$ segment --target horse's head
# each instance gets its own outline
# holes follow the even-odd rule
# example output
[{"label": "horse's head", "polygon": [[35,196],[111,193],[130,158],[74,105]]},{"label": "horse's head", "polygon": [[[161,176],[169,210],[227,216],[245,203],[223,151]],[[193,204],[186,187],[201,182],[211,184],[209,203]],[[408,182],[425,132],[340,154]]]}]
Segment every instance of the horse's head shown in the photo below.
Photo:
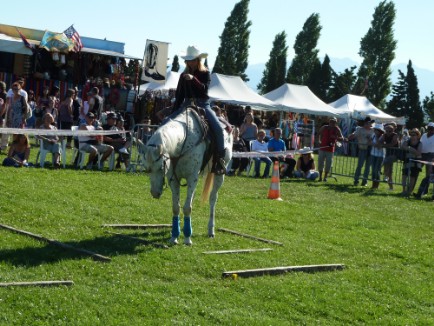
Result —
[{"label": "horse's head", "polygon": [[162,194],[165,181],[165,176],[168,169],[169,159],[164,154],[162,150],[162,145],[147,145],[145,153],[145,170],[150,173],[151,193],[154,198],[160,198]]}]

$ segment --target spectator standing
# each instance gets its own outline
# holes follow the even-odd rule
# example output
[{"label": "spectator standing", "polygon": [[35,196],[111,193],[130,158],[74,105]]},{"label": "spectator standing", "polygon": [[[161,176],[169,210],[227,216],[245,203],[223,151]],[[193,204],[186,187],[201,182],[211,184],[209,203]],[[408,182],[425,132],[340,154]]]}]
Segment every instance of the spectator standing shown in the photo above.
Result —
[{"label": "spectator standing", "polygon": [[383,136],[383,145],[386,149],[385,157],[383,164],[385,180],[387,181],[390,191],[394,190],[393,189],[393,163],[397,161],[398,150],[399,144],[398,134],[395,132],[396,124],[391,123],[384,126],[385,132]]},{"label": "spectator standing", "polygon": [[[319,181],[326,181],[332,167],[333,157],[337,141],[341,141],[344,140],[342,133],[340,129],[337,125],[337,121],[336,118],[330,118],[328,124],[321,127],[318,133],[320,141],[320,145],[318,161]],[[324,172],[324,180],[323,177],[323,170]],[[324,168],[324,162],[325,164],[325,171]]]},{"label": "spectator standing", "polygon": [[[255,167],[255,173],[254,177],[259,179],[260,175],[260,163],[261,161],[265,163],[266,165],[263,176],[262,177],[266,179],[269,175],[272,162],[270,158],[268,156],[264,155],[259,157],[254,157],[255,164],[254,169]],[[265,136],[266,134],[264,130],[259,130],[257,135],[257,139],[252,142],[252,144],[251,148],[252,152],[257,152],[261,153],[268,152],[268,143],[264,141]]]},{"label": "spectator standing", "polygon": [[102,113],[103,103],[103,99],[98,95],[99,91],[98,87],[93,87],[89,93],[88,94],[89,109],[88,112],[92,112],[95,116],[97,120],[100,119],[101,113]]},{"label": "spectator standing", "polygon": [[[413,161],[415,159],[420,159],[421,157],[422,144],[420,141],[421,133],[416,127],[409,132],[410,139],[402,144],[402,150],[407,151],[405,156],[403,168],[402,173],[402,184],[403,190],[401,194],[402,195],[407,197],[413,192],[419,173],[421,170],[421,163]],[[408,177],[410,177],[410,182],[408,182]]]},{"label": "spectator standing", "polygon": [[[228,173],[229,177],[230,176],[236,175],[235,174],[239,177],[246,168],[249,162],[250,161],[246,158],[232,158],[232,162],[231,169]],[[232,148],[233,152],[247,152],[247,146],[243,139],[239,137],[239,129],[238,127],[234,127],[233,132],[233,146]]]},{"label": "spectator standing", "polygon": [[371,150],[371,161],[372,179],[373,183],[372,185],[372,189],[378,189],[381,178],[381,166],[384,159],[383,136],[385,132],[383,125],[379,123],[376,123],[373,128],[374,132],[371,142],[372,145]]},{"label": "spectator standing", "polygon": [[48,102],[48,106],[44,108],[42,112],[43,113],[43,117],[46,113],[48,113],[52,115],[54,120],[53,124],[56,126],[58,125],[58,110],[56,107],[56,98],[51,96],[50,95]]},{"label": "spectator standing", "polygon": [[[0,81],[0,128],[4,127],[5,122],[6,110],[6,104],[7,96],[6,87],[6,83],[2,81]],[[2,151],[6,149],[8,144],[8,135],[6,134],[0,134],[1,141],[0,150]]]},{"label": "spectator standing", "polygon": [[[420,140],[422,144],[421,154],[422,160],[430,162],[434,162],[434,122],[429,122],[426,128],[428,130],[422,136]],[[414,196],[419,199],[428,192],[430,176],[433,172],[433,166],[426,164],[425,169],[426,174],[419,187],[418,191]],[[434,193],[433,198],[434,200]]]},{"label": "spectator standing", "polygon": [[355,171],[354,178],[354,184],[356,187],[359,183],[360,174],[361,174],[363,166],[365,165],[361,186],[366,186],[368,181],[370,166],[370,143],[374,132],[372,129],[372,125],[375,121],[370,119],[368,116],[364,119],[362,127],[357,127],[354,133],[350,134],[348,137],[349,142],[350,141],[356,138],[358,147],[358,162],[357,167]]},{"label": "spectator standing", "polygon": [[82,102],[81,98],[78,97],[79,92],[78,87],[75,87],[74,90],[74,94],[72,98],[73,100],[73,124],[75,125],[79,125],[80,113],[82,106]]},{"label": "spectator standing", "polygon": [[26,119],[27,107],[27,101],[25,96],[20,92],[21,88],[21,84],[15,81],[12,86],[13,95],[7,99],[7,104],[6,111],[7,109],[6,118],[6,127],[13,128],[24,128]]},{"label": "spectator standing", "polygon": [[244,121],[240,128],[240,135],[242,139],[246,142],[246,144],[250,143],[250,141],[253,141],[257,139],[258,133],[258,128],[256,124],[254,123],[253,116],[251,112],[250,112],[245,115]]},{"label": "spectator standing", "polygon": [[26,121],[26,127],[31,129],[35,128],[36,119],[35,115],[36,111],[36,104],[35,95],[33,90],[29,90],[28,93],[28,104],[30,107],[32,114],[32,116],[28,119]]},{"label": "spectator standing", "polygon": [[[68,89],[66,95],[65,99],[60,103],[59,110],[59,118],[58,116],[59,124],[59,128],[62,130],[71,130],[72,124],[73,126],[73,97],[75,93],[76,92],[72,89]],[[70,148],[71,146],[72,136],[67,136],[67,147]]]}]

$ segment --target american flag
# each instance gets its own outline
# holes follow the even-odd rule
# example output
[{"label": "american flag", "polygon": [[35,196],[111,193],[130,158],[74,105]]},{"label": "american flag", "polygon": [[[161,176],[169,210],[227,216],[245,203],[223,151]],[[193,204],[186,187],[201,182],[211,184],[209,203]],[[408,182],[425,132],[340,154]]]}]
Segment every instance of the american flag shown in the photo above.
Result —
[{"label": "american flag", "polygon": [[30,43],[24,35],[20,32],[18,28],[16,28],[25,46],[25,47],[29,48],[33,53],[36,50],[35,45]]},{"label": "american flag", "polygon": [[80,52],[83,47],[79,33],[77,32],[73,26],[72,24],[71,26],[64,31],[64,34],[70,39],[74,41],[74,46],[73,50],[76,52]]}]

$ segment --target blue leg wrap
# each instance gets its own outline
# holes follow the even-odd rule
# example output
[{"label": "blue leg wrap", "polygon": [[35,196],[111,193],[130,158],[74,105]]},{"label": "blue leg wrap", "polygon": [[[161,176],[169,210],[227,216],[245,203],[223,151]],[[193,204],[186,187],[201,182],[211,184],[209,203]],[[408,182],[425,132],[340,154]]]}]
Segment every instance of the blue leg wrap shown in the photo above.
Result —
[{"label": "blue leg wrap", "polygon": [[171,234],[173,238],[178,238],[180,235],[181,230],[180,229],[180,220],[179,216],[174,216],[172,220],[172,234]]},{"label": "blue leg wrap", "polygon": [[184,220],[183,233],[185,237],[190,237],[192,234],[191,217],[184,217]]}]

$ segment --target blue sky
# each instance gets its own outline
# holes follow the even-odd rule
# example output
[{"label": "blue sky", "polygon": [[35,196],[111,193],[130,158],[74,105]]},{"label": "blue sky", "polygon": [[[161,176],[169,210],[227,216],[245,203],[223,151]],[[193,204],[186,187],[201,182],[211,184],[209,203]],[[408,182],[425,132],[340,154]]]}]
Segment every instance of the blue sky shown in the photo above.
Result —
[{"label": "blue sky", "polygon": [[[103,0],[84,1],[22,0],[17,8],[8,8],[2,17],[2,23],[38,29],[44,29],[61,32],[73,23],[80,35],[125,43],[125,53],[142,58],[146,39],[170,42],[169,51],[170,63],[174,55],[184,51],[188,45],[195,44],[203,51],[209,53],[208,63],[212,68],[220,42],[220,37],[226,20],[237,1],[233,0],[153,0],[137,0],[121,1]],[[344,0],[307,0],[302,2],[290,0],[250,0],[249,18],[252,22],[250,39],[249,64],[265,63],[268,59],[275,35],[285,30],[289,47],[288,60],[292,59],[294,53],[292,48],[294,44],[296,35],[300,32],[305,21],[313,13],[319,13],[322,30],[318,46],[321,58],[326,54],[335,58],[349,58],[357,62],[361,62],[358,52],[361,38],[366,34],[370,26],[374,9],[381,1],[367,0],[360,1]],[[407,63],[410,58],[414,66],[434,71],[434,42],[432,41],[434,1],[418,0],[395,0],[397,15],[395,23],[395,38],[399,41],[394,64]]]}]

